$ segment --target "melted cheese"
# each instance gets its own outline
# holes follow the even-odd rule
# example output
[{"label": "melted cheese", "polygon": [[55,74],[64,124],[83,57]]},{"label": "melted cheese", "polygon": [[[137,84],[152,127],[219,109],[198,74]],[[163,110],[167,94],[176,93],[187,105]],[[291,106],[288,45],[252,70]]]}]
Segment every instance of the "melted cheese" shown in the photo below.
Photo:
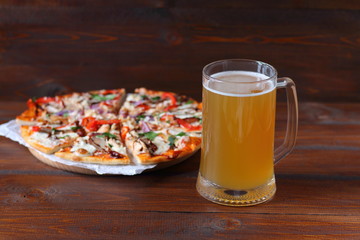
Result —
[{"label": "melted cheese", "polygon": [[151,142],[153,143],[157,146],[157,150],[153,153],[156,155],[159,155],[169,150],[170,146],[167,142],[165,142],[163,138],[159,136],[158,136]]},{"label": "melted cheese", "polygon": [[30,140],[32,140],[34,142],[39,143],[44,146],[47,147],[53,147],[59,144],[59,141],[54,139],[50,138],[48,133],[40,132],[35,132],[30,136]]},{"label": "melted cheese", "polygon": [[128,94],[126,101],[140,101],[142,99],[140,95],[141,94]]},{"label": "melted cheese", "polygon": [[185,147],[186,145],[186,143],[191,139],[187,136],[181,136],[183,137],[176,138],[175,145],[175,150],[179,150]]},{"label": "melted cheese", "polygon": [[170,113],[174,115],[178,118],[182,119],[195,117],[200,118],[202,117],[202,113],[193,109],[179,109],[178,111]]},{"label": "melted cheese", "polygon": [[108,141],[108,145],[111,149],[112,150],[117,152],[123,155],[127,155],[126,149],[120,142],[120,141],[113,139],[109,139]]},{"label": "melted cheese", "polygon": [[71,125],[62,126],[57,128],[57,130],[65,131],[68,130],[72,130],[73,127],[77,127],[76,126],[75,124],[69,124]]},{"label": "melted cheese", "polygon": [[133,152],[135,155],[143,153],[148,153],[148,150],[145,144],[139,139],[135,141],[134,140],[133,147]]},{"label": "melted cheese", "polygon": [[[71,149],[70,151],[75,153],[75,155],[83,157],[84,156],[89,156],[93,154],[96,150],[96,149],[93,145],[86,143],[87,142],[83,139],[79,138],[78,141],[76,141],[74,145]],[[80,154],[77,150],[79,149],[84,149],[88,152],[85,154]]]},{"label": "melted cheese", "polygon": [[64,133],[62,132],[56,135],[58,138],[62,138],[67,136],[71,138],[74,138],[78,137],[78,134],[73,132]]},{"label": "melted cheese", "polygon": [[60,111],[61,109],[61,107],[60,106],[56,106],[48,105],[46,108],[47,111],[51,113],[56,113]]},{"label": "melted cheese", "polygon": [[196,137],[201,138],[202,136],[202,132],[200,131],[196,132],[196,131],[192,132],[187,132],[188,135],[192,137]]},{"label": "melted cheese", "polygon": [[197,104],[188,104],[184,103],[186,104],[181,105],[176,108],[181,109],[189,109],[189,108],[193,109],[197,107]]},{"label": "melted cheese", "polygon": [[176,135],[184,131],[181,129],[170,129],[168,130],[169,134],[174,135]]}]

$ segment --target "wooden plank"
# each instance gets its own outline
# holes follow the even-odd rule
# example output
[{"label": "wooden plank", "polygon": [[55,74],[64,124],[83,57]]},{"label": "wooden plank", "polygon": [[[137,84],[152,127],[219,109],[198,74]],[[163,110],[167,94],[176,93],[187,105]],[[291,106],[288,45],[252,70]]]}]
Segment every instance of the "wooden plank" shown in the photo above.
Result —
[{"label": "wooden plank", "polygon": [[89,239],[111,239],[115,238],[136,239],[150,238],[157,239],[177,238],[182,239],[217,239],[221,238],[234,239],[358,239],[360,235],[359,229],[360,223],[359,218],[354,216],[281,215],[230,213],[201,213],[177,212],[173,213],[159,212],[117,211],[98,210],[94,211],[85,210],[81,211],[63,210],[30,210],[25,212],[21,211],[7,210],[3,211],[0,217],[0,234],[8,239],[15,238],[27,238],[34,235],[54,239],[80,239],[85,237]]},{"label": "wooden plank", "polygon": [[[199,153],[183,163],[164,170],[131,177],[123,176],[89,176],[69,173],[46,166],[31,156],[25,148],[7,139],[0,138],[0,151],[3,156],[0,160],[0,237],[8,239],[26,238],[33,235],[54,239],[79,239],[85,236],[89,239],[102,238],[143,238],[144,234],[147,238],[156,239],[175,237],[182,239],[216,239],[225,237],[231,239],[356,239],[360,237],[360,191],[360,162],[355,160],[360,158],[359,143],[358,104],[323,104],[303,103],[300,109],[300,123],[298,143],[293,153],[279,163],[276,167],[277,192],[273,200],[265,204],[247,208],[232,208],[214,204],[204,199],[196,192],[195,185],[200,157]],[[23,108],[23,103],[9,102],[3,105],[0,115],[4,120]],[[286,111],[284,104],[279,104],[278,111],[279,135],[284,133]]]},{"label": "wooden plank", "polygon": [[79,210],[94,209],[120,210],[157,211],[214,212],[260,213],[267,214],[306,214],[337,215],[360,216],[359,190],[360,182],[359,176],[332,176],[289,174],[276,174],[278,189],[275,198],[268,203],[260,205],[255,208],[231,208],[211,203],[200,196],[195,189],[197,170],[189,172],[177,169],[146,174],[132,177],[128,176],[109,177],[78,175],[44,175],[19,170],[6,174],[7,170],[1,170],[0,189],[0,202],[3,209],[46,209],[50,210],[55,208]]},{"label": "wooden plank", "polygon": [[280,9],[284,10],[293,9],[322,9],[320,10],[329,9],[335,9],[333,10],[346,9],[353,10],[360,9],[360,5],[358,1],[354,0],[350,0],[343,3],[343,4],[338,1],[334,0],[323,0],[313,1],[299,0],[301,1],[293,0],[280,0],[275,2],[265,1],[256,1],[258,2],[231,0],[226,1],[206,0],[195,1],[187,0],[179,0],[177,1],[173,1],[173,5],[177,7],[188,7],[195,8],[193,7],[204,8],[227,8],[250,9],[259,9],[259,6],[266,9]]},{"label": "wooden plank", "polygon": [[[260,0],[255,3],[250,1],[243,1],[229,0],[224,2],[213,0],[203,1],[199,0],[197,1],[175,0],[153,0],[149,1],[137,0],[125,0],[121,1],[111,0],[106,1],[92,0],[86,1],[86,7],[96,7],[98,8],[111,7],[115,8],[120,7],[153,7],[157,8],[162,7],[196,8],[228,8],[230,7],[244,9],[250,8],[251,9],[258,9],[260,5],[264,8],[291,9],[336,9],[334,10],[342,9],[355,10],[360,8],[359,2],[355,0],[351,0],[341,3],[336,0],[319,0],[315,2],[303,0],[280,0],[275,3],[269,3],[269,1],[264,0]],[[23,2],[24,1],[0,0],[1,4],[4,6],[21,7],[28,6],[41,8],[42,7],[75,7],[80,8],[84,6],[84,2],[80,0],[74,0],[70,2],[66,2],[53,0],[42,1],[40,2],[35,0]]]},{"label": "wooden plank", "polygon": [[[51,94],[73,89],[80,90],[85,85],[84,90],[114,86],[119,83],[119,79],[124,79],[125,87],[131,87],[130,82],[141,84],[147,83],[157,88],[185,91],[194,84],[198,93],[200,89],[200,76],[202,67],[209,62],[220,59],[237,57],[259,59],[273,64],[278,70],[281,76],[291,76],[297,82],[299,96],[306,101],[360,101],[360,88],[355,73],[360,60],[358,39],[360,22],[357,10],[344,10],[340,11],[296,8],[285,11],[275,7],[270,9],[240,8],[117,8],[108,6],[101,9],[97,5],[64,7],[30,6],[0,8],[0,46],[2,57],[1,82],[6,84],[6,88],[0,88],[1,99],[23,99],[32,95]],[[14,79],[10,83],[6,79]],[[302,19],[308,19],[309,24]]]}]

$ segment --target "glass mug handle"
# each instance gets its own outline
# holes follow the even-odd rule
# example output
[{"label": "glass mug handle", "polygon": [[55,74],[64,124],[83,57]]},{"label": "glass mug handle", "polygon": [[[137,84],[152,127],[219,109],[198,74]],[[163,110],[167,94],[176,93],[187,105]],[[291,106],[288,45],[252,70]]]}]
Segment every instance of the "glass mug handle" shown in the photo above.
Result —
[{"label": "glass mug handle", "polygon": [[291,152],[295,145],[298,128],[298,104],[295,83],[289,78],[283,77],[285,78],[278,78],[276,88],[285,88],[287,97],[287,128],[285,136],[284,141],[280,146],[275,149],[274,154],[274,163],[277,163]]}]

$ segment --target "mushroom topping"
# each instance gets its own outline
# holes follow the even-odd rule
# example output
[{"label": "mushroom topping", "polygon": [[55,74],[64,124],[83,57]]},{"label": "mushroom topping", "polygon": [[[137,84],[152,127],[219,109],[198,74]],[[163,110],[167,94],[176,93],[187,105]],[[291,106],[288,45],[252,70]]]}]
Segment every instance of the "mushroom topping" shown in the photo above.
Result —
[{"label": "mushroom topping", "polygon": [[145,143],[145,144],[149,151],[151,155],[155,155],[154,154],[158,148],[152,141],[146,138],[141,138],[140,140]]},{"label": "mushroom topping", "polygon": [[76,152],[82,155],[84,155],[88,153],[88,151],[86,149],[80,148],[76,150]]}]

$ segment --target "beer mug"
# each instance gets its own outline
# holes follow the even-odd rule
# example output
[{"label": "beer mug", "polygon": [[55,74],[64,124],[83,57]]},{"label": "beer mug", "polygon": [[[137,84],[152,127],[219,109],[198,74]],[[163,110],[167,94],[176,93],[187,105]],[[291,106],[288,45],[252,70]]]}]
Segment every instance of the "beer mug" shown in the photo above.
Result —
[{"label": "beer mug", "polygon": [[[262,203],[269,200],[274,196],[276,189],[274,173],[274,164],[291,152],[295,144],[298,121],[298,106],[294,81],[288,78],[277,78],[277,72],[275,68],[268,64],[260,61],[240,59],[230,59],[217,61],[206,65],[203,70],[203,140],[201,150],[201,157],[200,168],[196,186],[199,193],[205,198],[219,204],[235,206],[247,206]],[[274,150],[274,141],[276,98],[276,88],[286,88],[288,110],[287,129],[284,141],[279,147]]]}]

